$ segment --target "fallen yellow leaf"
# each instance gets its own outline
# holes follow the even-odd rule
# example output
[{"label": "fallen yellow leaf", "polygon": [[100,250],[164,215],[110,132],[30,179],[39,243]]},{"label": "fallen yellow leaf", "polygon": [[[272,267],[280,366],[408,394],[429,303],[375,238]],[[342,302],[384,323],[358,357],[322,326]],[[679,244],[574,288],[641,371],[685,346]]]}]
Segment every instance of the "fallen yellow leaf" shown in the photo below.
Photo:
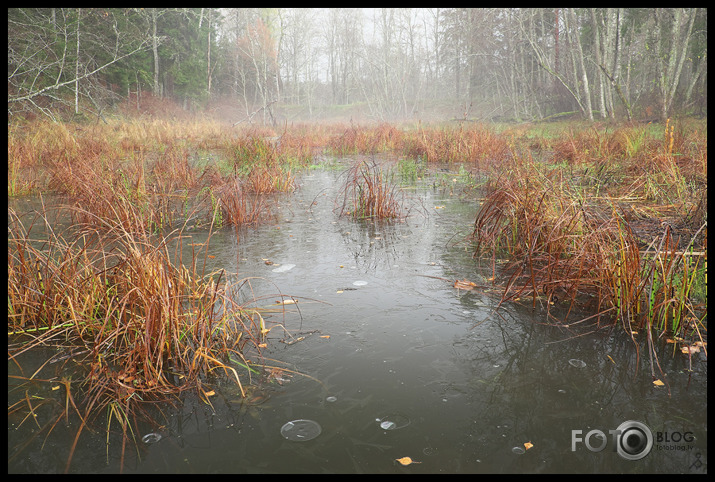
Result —
[{"label": "fallen yellow leaf", "polygon": [[52,387],[52,390],[54,391],[60,389],[60,386],[56,386]]},{"label": "fallen yellow leaf", "polygon": [[665,384],[659,379],[654,381],[653,380],[653,384],[657,386],[662,386]]},{"label": "fallen yellow leaf", "polygon": [[699,346],[695,345],[691,345],[693,346],[685,346],[681,348],[681,352],[684,354],[689,354],[696,353],[700,351]]},{"label": "fallen yellow leaf", "polygon": [[329,339],[330,337],[330,335],[321,335],[320,338]]},{"label": "fallen yellow leaf", "polygon": [[211,390],[212,391],[205,392],[206,397],[213,396],[215,395],[215,391]]},{"label": "fallen yellow leaf", "polygon": [[421,462],[414,461],[409,457],[402,457],[395,460],[397,461],[404,466],[406,466],[414,463],[416,464]]},{"label": "fallen yellow leaf", "polygon": [[530,442],[526,442],[525,444],[524,442],[525,449],[528,450],[533,447],[533,444]]}]

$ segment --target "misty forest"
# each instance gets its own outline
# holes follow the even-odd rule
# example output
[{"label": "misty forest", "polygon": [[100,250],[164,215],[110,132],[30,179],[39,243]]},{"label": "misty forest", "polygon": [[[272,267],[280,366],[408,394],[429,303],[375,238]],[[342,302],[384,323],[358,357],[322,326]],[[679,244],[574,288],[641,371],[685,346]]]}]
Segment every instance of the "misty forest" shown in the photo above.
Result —
[{"label": "misty forest", "polygon": [[[707,8],[236,8],[9,8],[8,18],[8,472],[239,472],[461,472],[706,473],[707,447]],[[615,438],[589,436],[637,429],[644,438],[625,447]],[[644,435],[657,430],[656,445]]]},{"label": "misty forest", "polygon": [[425,119],[431,114],[482,120],[531,121],[574,112],[587,119],[666,119],[675,113],[705,115],[707,100],[707,9],[648,9],[644,8],[574,9],[293,9],[74,9],[50,8],[8,10],[8,100],[10,116],[31,109],[53,117],[56,103],[66,103],[78,113],[98,116],[108,107],[133,98],[140,110],[142,93],[173,100],[189,110],[205,109],[214,100],[240,103],[247,116],[264,106],[259,115],[315,120],[339,110],[338,106],[352,106],[368,120]]}]

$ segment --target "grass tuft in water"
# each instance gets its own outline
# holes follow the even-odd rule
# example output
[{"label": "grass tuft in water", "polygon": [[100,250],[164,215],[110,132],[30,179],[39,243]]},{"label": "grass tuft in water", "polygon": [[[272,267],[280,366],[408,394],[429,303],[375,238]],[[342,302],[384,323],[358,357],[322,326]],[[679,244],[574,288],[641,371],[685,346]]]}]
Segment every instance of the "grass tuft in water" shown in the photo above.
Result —
[{"label": "grass tuft in water", "polygon": [[347,215],[355,219],[372,219],[376,220],[397,219],[403,216],[399,188],[389,182],[386,175],[374,160],[372,161],[363,160],[354,163],[346,173],[346,180],[342,190],[343,194],[343,201],[340,213],[341,217]]},{"label": "grass tuft in water", "polygon": [[[122,219],[104,219],[95,223],[70,226],[64,233],[51,229],[46,213],[27,225],[10,209],[8,237],[8,317],[9,363],[17,364],[21,371],[20,355],[36,347],[57,347],[62,355],[50,358],[34,373],[19,377],[22,386],[39,383],[54,387],[56,380],[49,374],[55,362],[71,363],[74,380],[66,378],[63,383],[67,399],[54,423],[42,427],[47,434],[61,418],[77,413],[80,420],[68,462],[69,467],[76,443],[100,413],[107,413],[107,430],[118,424],[125,440],[129,436],[136,444],[132,423],[145,415],[145,404],[172,401],[181,391],[194,390],[210,404],[207,385],[218,374],[234,381],[243,394],[247,372],[230,361],[239,360],[243,367],[250,367],[247,352],[260,353],[261,325],[254,309],[246,309],[246,301],[239,289],[245,282],[228,283],[224,271],[205,273],[196,254],[187,266],[181,263],[185,236],[180,231],[158,238],[126,229]],[[31,233],[45,230],[44,241],[36,241]]]}]

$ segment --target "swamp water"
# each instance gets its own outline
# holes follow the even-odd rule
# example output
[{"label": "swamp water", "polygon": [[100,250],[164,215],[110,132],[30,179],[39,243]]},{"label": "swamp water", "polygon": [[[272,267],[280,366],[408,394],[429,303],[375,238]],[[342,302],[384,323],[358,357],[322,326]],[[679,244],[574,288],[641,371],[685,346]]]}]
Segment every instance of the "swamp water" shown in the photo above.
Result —
[{"label": "swamp water", "polygon": [[[338,217],[335,209],[343,179],[338,171],[310,171],[299,179],[300,189],[278,201],[273,222],[240,233],[240,243],[231,227],[214,233],[209,249],[211,268],[223,268],[241,278],[250,277],[255,296],[270,294],[265,304],[275,303],[277,292],[299,300],[288,313],[271,315],[268,324],[283,323],[290,336],[278,326],[270,331],[265,364],[300,372],[278,371],[252,389],[245,400],[229,382],[214,387],[213,409],[191,395],[183,395],[178,408],[162,407],[161,426],[136,426],[139,448],[126,447],[123,472],[324,472],[356,473],[445,472],[671,472],[702,473],[707,471],[707,362],[703,353],[693,355],[691,374],[686,356],[672,354],[672,345],[658,344],[659,360],[670,388],[653,386],[644,342],[639,353],[621,328],[606,331],[579,325],[570,330],[547,325],[545,311],[505,304],[494,314],[498,294],[459,290],[443,279],[477,281],[488,274],[488,262],[473,259],[464,238],[471,231],[477,207],[431,185],[405,191],[408,205],[415,207],[405,222],[373,224]],[[39,436],[9,463],[9,472],[62,472],[77,422],[68,428],[60,422],[49,437]],[[70,471],[113,472],[119,470],[120,442],[110,445],[108,466],[105,432],[84,433],[76,449]],[[654,444],[647,457],[630,461],[617,453],[609,431],[628,421],[643,422],[653,432]],[[9,457],[37,426],[8,418]],[[572,430],[584,437],[594,429],[607,436],[605,450],[592,452],[579,440],[572,451]],[[597,433],[588,440],[591,446],[602,445]],[[412,463],[404,466],[395,459],[410,458]]]}]

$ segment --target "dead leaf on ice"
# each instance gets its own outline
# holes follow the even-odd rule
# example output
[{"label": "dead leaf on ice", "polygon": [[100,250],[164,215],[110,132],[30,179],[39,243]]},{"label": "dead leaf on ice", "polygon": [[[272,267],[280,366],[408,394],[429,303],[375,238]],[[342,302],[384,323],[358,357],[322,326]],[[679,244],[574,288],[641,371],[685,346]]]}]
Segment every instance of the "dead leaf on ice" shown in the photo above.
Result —
[{"label": "dead leaf on ice", "polygon": [[420,462],[414,461],[409,457],[405,456],[407,457],[404,457],[396,459],[396,461],[397,461],[404,466],[406,466],[414,463],[415,464],[422,463]]},{"label": "dead leaf on ice", "polygon": [[293,299],[286,299],[284,300],[276,300],[276,304],[280,304],[285,305],[293,304],[297,303],[297,300]]},{"label": "dead leaf on ice", "polygon": [[683,346],[680,351],[684,354],[689,354],[698,353],[700,350],[699,346],[694,344],[695,345],[687,346]]}]

